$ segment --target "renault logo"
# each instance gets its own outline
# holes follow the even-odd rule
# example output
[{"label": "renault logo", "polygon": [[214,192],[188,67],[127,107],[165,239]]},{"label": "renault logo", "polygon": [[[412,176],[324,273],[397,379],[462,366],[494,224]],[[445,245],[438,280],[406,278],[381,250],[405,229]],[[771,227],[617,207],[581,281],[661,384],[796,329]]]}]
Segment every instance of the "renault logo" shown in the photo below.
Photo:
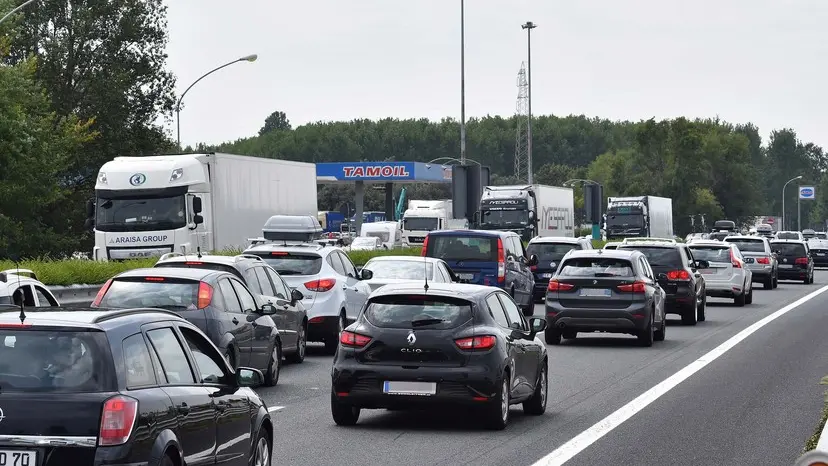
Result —
[{"label": "renault logo", "polygon": [[138,186],[144,184],[146,180],[146,176],[144,174],[140,173],[135,173],[137,174],[132,175],[129,180],[130,184],[134,186]]},{"label": "renault logo", "polygon": [[413,331],[414,330],[410,331],[407,337],[407,341],[409,345],[414,345],[416,342],[416,337]]}]

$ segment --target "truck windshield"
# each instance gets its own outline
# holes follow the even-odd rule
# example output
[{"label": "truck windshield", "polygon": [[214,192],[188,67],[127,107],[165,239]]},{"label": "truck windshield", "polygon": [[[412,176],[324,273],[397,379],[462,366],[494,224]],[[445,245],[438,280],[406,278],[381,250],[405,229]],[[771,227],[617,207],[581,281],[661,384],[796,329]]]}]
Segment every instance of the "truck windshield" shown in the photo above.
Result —
[{"label": "truck windshield", "polygon": [[485,225],[516,225],[514,224],[525,225],[528,223],[528,212],[525,210],[483,210],[481,217],[481,223]]},{"label": "truck windshield", "polygon": [[96,229],[103,231],[117,232],[126,231],[150,231],[183,228],[186,224],[186,206],[184,194],[171,197],[149,198],[125,198],[109,199],[99,197],[97,201],[96,218]]},{"label": "truck windshield", "polygon": [[617,227],[642,228],[644,224],[644,217],[640,214],[608,214],[606,222],[608,227],[612,226]]},{"label": "truck windshield", "polygon": [[403,228],[406,230],[431,231],[438,229],[438,218],[420,217],[411,217],[409,218],[405,218],[403,222]]}]

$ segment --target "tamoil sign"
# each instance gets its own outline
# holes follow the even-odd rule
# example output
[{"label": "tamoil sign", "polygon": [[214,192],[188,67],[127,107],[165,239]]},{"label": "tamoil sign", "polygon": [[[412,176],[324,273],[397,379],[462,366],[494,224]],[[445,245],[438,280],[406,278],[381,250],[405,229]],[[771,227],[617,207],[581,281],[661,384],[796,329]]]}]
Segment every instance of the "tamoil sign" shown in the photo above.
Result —
[{"label": "tamoil sign", "polygon": [[407,178],[411,176],[406,166],[402,165],[370,165],[366,166],[344,166],[343,169],[344,176],[346,179],[357,178],[385,178],[400,177]]},{"label": "tamoil sign", "polygon": [[815,190],[813,186],[799,186],[799,199],[804,200],[815,200]]}]

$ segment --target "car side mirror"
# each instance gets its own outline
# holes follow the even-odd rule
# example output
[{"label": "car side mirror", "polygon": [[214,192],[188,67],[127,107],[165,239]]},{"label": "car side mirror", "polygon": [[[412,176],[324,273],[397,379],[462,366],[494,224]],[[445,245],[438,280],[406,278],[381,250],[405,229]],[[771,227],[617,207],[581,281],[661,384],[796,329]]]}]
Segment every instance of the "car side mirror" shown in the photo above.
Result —
[{"label": "car side mirror", "polygon": [[276,313],[277,311],[276,307],[272,304],[270,303],[266,303],[261,306],[260,310],[261,314],[266,315],[272,315]]},{"label": "car side mirror", "polygon": [[697,260],[695,264],[697,269],[705,269],[710,268],[710,264],[708,261],[704,260]]},{"label": "car side mirror", "polygon": [[237,384],[242,387],[257,387],[262,385],[264,381],[264,375],[260,370],[246,367],[239,367],[236,373]]},{"label": "car side mirror", "polygon": [[360,276],[362,280],[371,280],[373,277],[373,273],[371,270],[363,268],[360,272]]},{"label": "car side mirror", "polygon": [[668,278],[666,273],[660,273],[658,274],[657,275],[657,280],[660,281],[666,281]]},{"label": "car side mirror", "polygon": [[196,214],[200,214],[202,211],[203,206],[202,205],[202,200],[199,196],[194,196],[192,199],[192,203],[193,213]]},{"label": "car side mirror", "polygon": [[291,294],[291,298],[295,304],[295,302],[298,302],[305,298],[304,297],[303,293],[296,289],[292,289]]},{"label": "car side mirror", "polygon": [[197,214],[193,216],[193,222],[195,225],[199,225],[203,223],[204,223],[204,217],[199,214]]},{"label": "car side mirror", "polygon": [[533,335],[541,332],[545,330],[547,326],[546,319],[534,317],[529,319],[530,328]]},{"label": "car side mirror", "polygon": [[534,266],[538,264],[539,263],[539,259],[537,255],[533,254],[529,256],[528,265],[530,266]]}]

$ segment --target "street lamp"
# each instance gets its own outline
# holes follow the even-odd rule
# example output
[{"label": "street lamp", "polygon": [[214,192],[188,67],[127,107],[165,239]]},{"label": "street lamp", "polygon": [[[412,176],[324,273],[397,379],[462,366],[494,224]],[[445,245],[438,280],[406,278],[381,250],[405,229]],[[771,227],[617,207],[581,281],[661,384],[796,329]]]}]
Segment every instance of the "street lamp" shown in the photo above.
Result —
[{"label": "street lamp", "polygon": [[569,187],[573,185],[578,182],[581,182],[585,184],[593,184],[597,185],[601,184],[597,182],[592,180],[586,179],[571,179],[562,183],[562,186],[567,187]]},{"label": "street lamp", "polygon": [[528,78],[528,109],[527,132],[527,153],[528,165],[527,169],[528,175],[528,185],[533,183],[532,169],[533,165],[532,158],[532,107],[531,62],[531,30],[537,27],[537,25],[530,21],[522,25],[521,28],[527,30],[527,40],[528,62],[527,70]]},{"label": "street lamp", "polygon": [[4,22],[4,21],[17,12],[26,6],[36,1],[37,0],[26,0],[25,2],[13,9],[8,13],[0,19],[0,23]]},{"label": "street lamp", "polygon": [[788,184],[794,181],[802,179],[804,177],[801,175],[788,180],[783,186],[782,195],[782,228],[784,231],[787,227],[786,221],[785,204],[785,190]]},{"label": "street lamp", "polygon": [[466,148],[465,105],[465,57],[464,34],[464,0],[460,0],[461,12],[461,111],[460,134],[460,161],[461,165],[465,165],[466,159]]},{"label": "street lamp", "polygon": [[465,165],[465,162],[472,162],[482,167],[481,163],[475,160],[467,158],[463,162],[463,160],[451,157],[440,157],[432,160],[426,163],[427,167],[434,162],[442,160],[456,162],[462,164],[460,165]]},{"label": "street lamp", "polygon": [[215,72],[233,64],[246,61],[247,62],[253,62],[257,60],[258,56],[256,54],[252,54],[237,59],[215,68],[204,74],[192,83],[182,94],[179,98],[176,105],[177,135],[177,141],[179,150],[181,150],[180,131],[180,117],[181,103],[184,97],[190,89],[207,76]]}]

